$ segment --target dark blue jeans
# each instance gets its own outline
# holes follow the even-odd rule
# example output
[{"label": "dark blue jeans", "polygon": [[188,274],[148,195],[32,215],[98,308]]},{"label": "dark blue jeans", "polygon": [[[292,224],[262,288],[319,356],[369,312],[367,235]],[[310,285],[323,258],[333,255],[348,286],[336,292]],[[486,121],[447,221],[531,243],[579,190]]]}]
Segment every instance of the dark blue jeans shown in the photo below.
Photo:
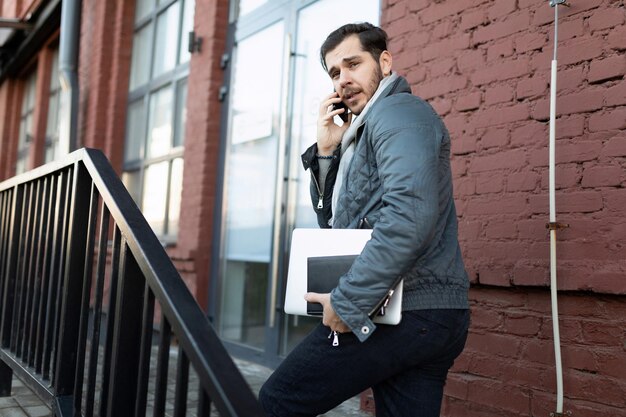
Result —
[{"label": "dark blue jeans", "polygon": [[299,344],[283,362],[263,386],[259,394],[259,399],[268,416],[279,417],[315,416],[326,412],[370,387],[374,390],[377,417],[439,417],[443,393],[443,389],[448,371],[464,348],[469,325],[469,310],[418,310],[403,313],[402,322],[398,326],[378,325],[376,330],[363,344],[351,333],[339,334],[339,346],[333,347],[329,329],[321,324]]}]

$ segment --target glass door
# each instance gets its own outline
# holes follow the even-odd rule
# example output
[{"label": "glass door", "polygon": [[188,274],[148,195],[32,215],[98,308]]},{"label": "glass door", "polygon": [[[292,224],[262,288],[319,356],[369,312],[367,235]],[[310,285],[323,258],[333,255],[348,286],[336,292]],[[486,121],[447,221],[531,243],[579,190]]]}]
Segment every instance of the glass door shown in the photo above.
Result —
[{"label": "glass door", "polygon": [[247,0],[239,2],[239,18],[232,51],[221,219],[221,232],[219,237],[220,259],[215,288],[217,296],[216,327],[229,348],[236,348],[240,354],[247,352],[267,362],[275,362],[289,351],[319,320],[285,315],[282,311],[290,234],[294,227],[317,227],[308,192],[310,175],[302,170],[300,154],[315,141],[317,112],[320,99],[332,92],[332,83],[319,64],[319,47],[329,32],[345,23],[359,21],[379,22],[379,0],[308,0],[304,1],[270,0]]}]

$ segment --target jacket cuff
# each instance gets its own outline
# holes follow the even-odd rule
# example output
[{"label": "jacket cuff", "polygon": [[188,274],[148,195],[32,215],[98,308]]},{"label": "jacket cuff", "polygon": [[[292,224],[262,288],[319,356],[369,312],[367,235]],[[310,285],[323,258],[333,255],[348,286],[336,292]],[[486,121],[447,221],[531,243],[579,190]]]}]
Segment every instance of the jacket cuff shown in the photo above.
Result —
[{"label": "jacket cuff", "polygon": [[375,331],[376,326],[367,314],[364,313],[354,304],[341,293],[337,287],[331,293],[331,305],[338,316],[350,329],[356,336],[360,342],[364,342]]}]

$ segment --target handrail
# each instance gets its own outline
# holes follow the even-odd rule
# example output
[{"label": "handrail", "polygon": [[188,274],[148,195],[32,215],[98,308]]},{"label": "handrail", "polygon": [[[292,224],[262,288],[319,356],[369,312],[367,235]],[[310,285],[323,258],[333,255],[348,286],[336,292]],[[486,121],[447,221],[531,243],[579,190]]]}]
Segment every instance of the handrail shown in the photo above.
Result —
[{"label": "handrail", "polygon": [[[190,406],[196,405],[187,392],[191,389],[189,369],[194,369],[199,383],[198,416],[209,416],[211,402],[222,416],[263,416],[256,399],[145,219],[103,154],[95,149],[80,149],[64,158],[0,183],[0,395],[8,395],[13,372],[50,405],[57,416],[146,416],[146,409],[154,409],[154,416],[164,415],[168,380],[176,379],[176,392],[173,399],[175,416],[184,416]],[[173,336],[178,341],[178,362],[175,372],[168,368]],[[158,347],[152,345],[155,311],[160,329]],[[156,375],[150,375],[150,359],[156,359]],[[154,398],[146,398],[149,385],[155,388]]]}]

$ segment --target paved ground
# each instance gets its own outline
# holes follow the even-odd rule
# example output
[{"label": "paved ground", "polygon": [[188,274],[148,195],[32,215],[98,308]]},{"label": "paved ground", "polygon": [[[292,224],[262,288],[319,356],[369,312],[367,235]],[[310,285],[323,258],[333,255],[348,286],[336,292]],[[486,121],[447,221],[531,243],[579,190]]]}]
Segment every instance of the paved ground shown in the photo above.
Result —
[{"label": "paved ground", "polygon": [[[47,417],[52,415],[50,409],[32,392],[26,387],[18,379],[14,378],[12,388],[12,396],[8,397],[0,398],[0,417]],[[271,373],[270,369],[251,362],[240,360],[235,360],[236,363],[243,375],[255,393],[257,393],[261,386]],[[358,398],[353,398],[323,416],[328,417],[372,417],[371,414],[366,413],[359,410],[359,402]],[[194,375],[190,375],[190,385],[193,384]],[[191,411],[188,415],[191,417],[195,417],[195,413]],[[176,363],[176,360],[171,360],[169,364]],[[166,416],[171,414],[166,411]],[[152,415],[148,409],[150,417]]]}]

